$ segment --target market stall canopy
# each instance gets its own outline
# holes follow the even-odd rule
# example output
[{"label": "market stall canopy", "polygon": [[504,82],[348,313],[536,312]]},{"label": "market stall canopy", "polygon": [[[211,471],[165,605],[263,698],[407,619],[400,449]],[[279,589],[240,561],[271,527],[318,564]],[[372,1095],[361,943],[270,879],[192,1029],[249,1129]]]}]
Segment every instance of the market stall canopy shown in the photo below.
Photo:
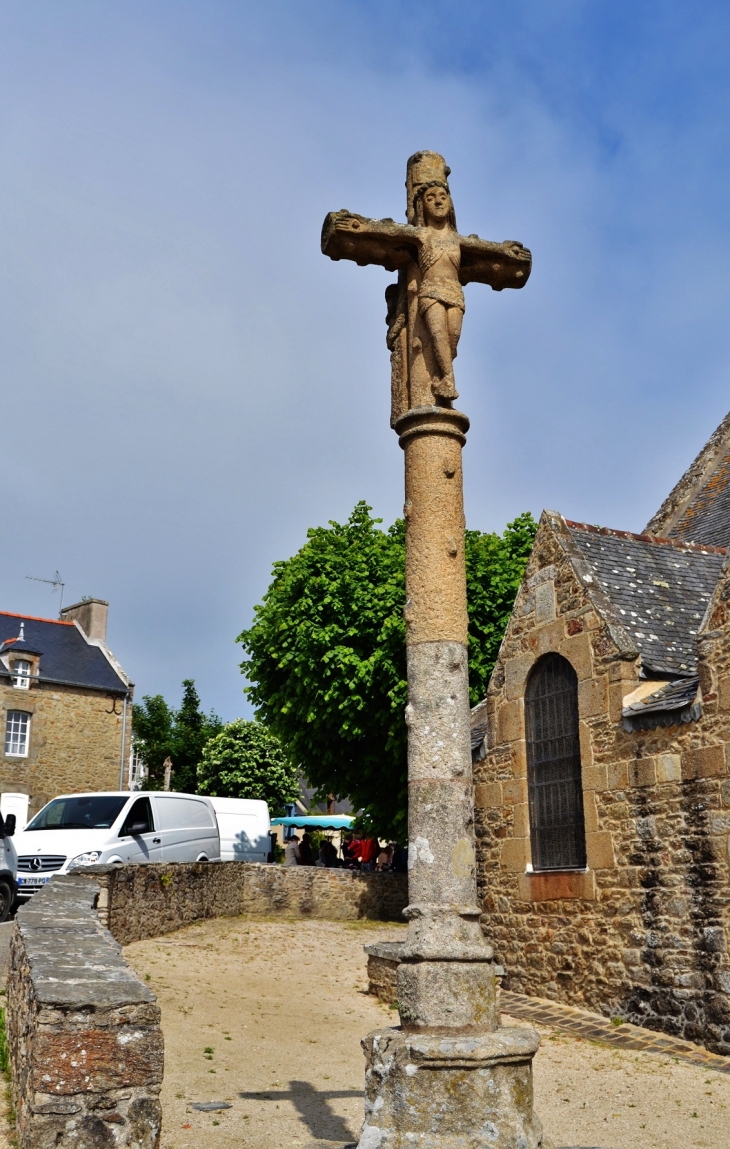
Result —
[{"label": "market stall canopy", "polygon": [[329,815],[324,814],[316,816],[281,817],[271,819],[271,827],[279,825],[292,828],[315,829],[348,830],[353,822],[353,817],[345,815]]}]

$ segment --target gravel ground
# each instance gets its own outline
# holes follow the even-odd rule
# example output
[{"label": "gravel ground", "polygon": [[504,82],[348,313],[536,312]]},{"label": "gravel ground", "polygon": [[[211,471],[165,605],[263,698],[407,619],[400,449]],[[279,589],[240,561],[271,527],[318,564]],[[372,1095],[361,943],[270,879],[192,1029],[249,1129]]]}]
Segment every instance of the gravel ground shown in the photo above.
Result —
[{"label": "gravel ground", "polygon": [[[166,1044],[162,1149],[277,1149],[330,1141],[333,1149],[356,1139],[363,1112],[362,1087],[364,1064],[359,1039],[373,1028],[397,1023],[397,1014],[368,995],[364,943],[404,936],[404,929],[394,924],[247,920],[242,918],[201,922],[164,938],[126,946],[124,956],[159,996]],[[607,1149],[723,1149],[730,1144],[730,1077],[655,1054],[626,1052],[540,1027],[543,1042],[535,1060],[535,1104],[546,1130],[557,1146],[595,1146]],[[216,1112],[195,1112],[190,1103],[227,1100],[232,1108]],[[504,1018],[505,1024],[526,1024]]]}]

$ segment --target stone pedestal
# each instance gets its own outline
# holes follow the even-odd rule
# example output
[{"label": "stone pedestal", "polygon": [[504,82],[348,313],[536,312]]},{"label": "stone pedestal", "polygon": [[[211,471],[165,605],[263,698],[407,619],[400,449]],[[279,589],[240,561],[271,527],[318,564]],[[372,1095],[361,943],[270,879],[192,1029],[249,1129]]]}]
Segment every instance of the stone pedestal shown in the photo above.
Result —
[{"label": "stone pedestal", "polygon": [[372,1032],[363,1042],[367,1061],[365,1118],[358,1149],[540,1149],[546,1145],[540,1124],[532,1112],[532,1085],[531,1062],[540,1040],[531,1029],[503,1028],[487,1033],[451,1033],[447,1031],[413,1034],[394,1029]]}]

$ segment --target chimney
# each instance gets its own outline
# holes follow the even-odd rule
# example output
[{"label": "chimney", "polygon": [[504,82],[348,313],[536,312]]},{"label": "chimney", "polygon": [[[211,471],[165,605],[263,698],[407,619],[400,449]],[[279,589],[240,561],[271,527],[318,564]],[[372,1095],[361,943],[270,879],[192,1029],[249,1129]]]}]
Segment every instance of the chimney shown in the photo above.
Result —
[{"label": "chimney", "polygon": [[106,643],[106,636],[108,612],[108,602],[98,599],[89,597],[76,604],[63,608],[60,613],[61,621],[77,621],[89,639]]}]

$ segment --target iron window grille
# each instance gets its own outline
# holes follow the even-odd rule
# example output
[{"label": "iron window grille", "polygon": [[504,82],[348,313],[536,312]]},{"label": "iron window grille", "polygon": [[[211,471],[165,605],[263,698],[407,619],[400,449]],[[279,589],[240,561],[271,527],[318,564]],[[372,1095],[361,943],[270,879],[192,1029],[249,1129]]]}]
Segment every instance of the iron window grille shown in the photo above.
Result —
[{"label": "iron window grille", "polygon": [[27,660],[16,660],[13,664],[12,668],[13,672],[13,678],[12,683],[15,688],[24,689],[28,689],[30,684],[31,670],[31,663]]},{"label": "iron window grille", "polygon": [[30,713],[14,710],[7,711],[5,739],[5,756],[28,757],[30,722]]},{"label": "iron window grille", "polygon": [[577,676],[569,662],[554,652],[541,658],[530,673],[525,696],[527,765],[531,847],[533,869],[537,871],[576,869],[585,869],[586,855],[579,733]]}]

